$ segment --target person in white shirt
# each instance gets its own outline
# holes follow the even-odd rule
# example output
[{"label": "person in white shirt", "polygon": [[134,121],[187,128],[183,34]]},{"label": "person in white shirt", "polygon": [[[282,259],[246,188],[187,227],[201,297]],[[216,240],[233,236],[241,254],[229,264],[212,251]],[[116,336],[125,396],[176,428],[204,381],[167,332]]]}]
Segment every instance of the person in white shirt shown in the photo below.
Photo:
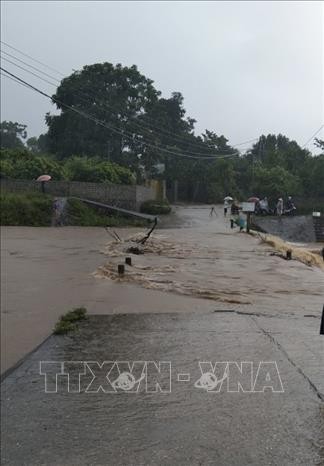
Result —
[{"label": "person in white shirt", "polygon": [[260,202],[260,210],[262,214],[268,214],[269,212],[269,206],[267,197],[264,197]]},{"label": "person in white shirt", "polygon": [[226,218],[228,208],[230,205],[229,200],[225,198],[224,201],[224,215]]}]

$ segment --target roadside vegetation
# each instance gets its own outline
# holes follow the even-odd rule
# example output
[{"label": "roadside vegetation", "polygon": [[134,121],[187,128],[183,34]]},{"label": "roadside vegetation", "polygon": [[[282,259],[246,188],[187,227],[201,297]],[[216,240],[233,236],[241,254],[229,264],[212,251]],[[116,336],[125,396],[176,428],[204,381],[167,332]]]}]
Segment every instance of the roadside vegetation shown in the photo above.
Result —
[{"label": "roadside vegetation", "polygon": [[55,325],[53,333],[57,335],[67,334],[68,333],[76,330],[79,322],[87,319],[87,310],[82,307],[69,311],[60,317],[59,321]]},{"label": "roadside vegetation", "polygon": [[14,226],[51,226],[52,210],[52,197],[47,195],[35,193],[10,193],[2,192],[0,196],[0,203],[1,207],[0,211],[1,225]]},{"label": "roadside vegetation", "polygon": [[1,149],[0,154],[0,172],[2,178],[6,178],[34,180],[39,176],[43,174],[50,174],[53,180],[80,181],[102,183],[125,184],[132,184],[136,182],[135,177],[131,170],[115,163],[108,162],[96,157],[90,158],[83,156],[73,156],[63,160],[59,160],[52,155],[46,154],[41,155],[33,153],[24,148],[16,149]]},{"label": "roadside vegetation", "polygon": [[139,219],[128,218],[121,216],[112,216],[107,214],[107,211],[95,208],[87,205],[83,202],[77,199],[68,199],[66,215],[68,224],[78,226],[101,226],[105,227],[114,226],[118,227],[127,226],[137,226],[141,227],[147,225],[147,222]]},{"label": "roadside vegetation", "polygon": [[[280,197],[291,196],[302,199],[312,198],[323,203],[324,195],[324,140],[315,138],[306,145],[302,146],[282,134],[262,134],[245,144],[246,149],[242,150],[242,145],[232,145],[227,137],[219,133],[216,128],[207,129],[201,134],[195,134],[195,119],[187,115],[184,105],[184,98],[180,92],[172,92],[170,97],[162,97],[153,80],[143,75],[136,66],[124,67],[120,64],[102,63],[85,66],[63,79],[53,95],[53,100],[58,110],[57,114],[46,114],[47,132],[37,137],[27,138],[27,126],[18,123],[3,121],[0,126],[1,146],[1,177],[33,179],[47,172],[54,179],[122,184],[141,183],[147,179],[164,179],[172,192],[174,181],[178,183],[179,200],[190,202],[221,202],[226,194],[243,201],[251,196],[267,197],[272,204]],[[92,120],[70,110],[65,101],[86,115],[91,107]],[[96,119],[100,121],[105,124],[97,124]]]},{"label": "roadside vegetation", "polygon": [[[53,213],[53,204],[54,198],[49,195],[41,193],[26,192],[18,193],[8,193],[3,191],[0,196],[0,224],[8,226],[32,226],[36,227],[51,226]],[[84,203],[76,199],[68,199],[65,211],[63,214],[63,224],[75,226],[98,226],[105,227],[113,226],[117,227],[130,226],[139,226],[137,227],[147,226],[147,222],[144,220],[114,215],[108,215],[106,211],[88,206]]]},{"label": "roadside vegetation", "polygon": [[171,211],[171,207],[167,200],[161,201],[150,200],[143,202],[140,209],[142,213],[144,213],[154,215],[160,215],[169,214]]}]

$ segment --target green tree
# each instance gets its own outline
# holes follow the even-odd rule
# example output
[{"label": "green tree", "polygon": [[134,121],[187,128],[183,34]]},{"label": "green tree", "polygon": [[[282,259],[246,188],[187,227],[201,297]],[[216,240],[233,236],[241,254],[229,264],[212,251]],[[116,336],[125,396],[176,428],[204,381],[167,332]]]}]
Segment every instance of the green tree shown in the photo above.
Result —
[{"label": "green tree", "polygon": [[64,164],[64,172],[67,179],[71,181],[98,182],[107,182],[119,184],[132,184],[135,180],[133,173],[128,169],[113,163],[103,161],[98,158],[91,158],[74,156],[66,160]]},{"label": "green tree", "polygon": [[[82,71],[77,71],[62,81],[53,98],[57,108],[61,111],[60,115],[47,115],[46,120],[48,127],[48,141],[50,150],[64,158],[76,153],[81,155],[94,156],[98,155],[114,161],[119,161],[125,147],[129,146],[131,136],[125,133],[131,129],[131,121],[135,119],[145,111],[147,107],[157,100],[159,94],[154,87],[152,80],[148,79],[140,73],[135,65],[130,67],[123,67],[119,63],[115,66],[109,63],[103,63],[83,67]],[[106,128],[78,114],[63,104],[77,110],[91,115],[97,119],[106,123]]]},{"label": "green tree", "polygon": [[322,150],[324,154],[324,140],[323,140],[316,138],[315,137],[315,141],[314,145]]},{"label": "green tree", "polygon": [[302,194],[302,185],[300,179],[280,166],[275,166],[269,169],[263,167],[260,163],[255,170],[255,192],[263,196],[266,196],[271,199],[274,200],[281,196],[296,195]]},{"label": "green tree", "polygon": [[8,121],[4,121],[0,123],[0,145],[1,149],[6,148],[10,149],[15,148],[22,148],[24,145],[24,141],[27,137],[26,125],[20,124],[16,122]]},{"label": "green tree", "polygon": [[37,137],[31,137],[27,139],[26,143],[27,149],[34,153],[40,152],[38,145],[38,141]]},{"label": "green tree", "polygon": [[54,179],[62,179],[64,176],[64,171],[62,166],[57,162],[49,157],[33,154],[24,148],[22,149],[8,149],[0,151],[0,169],[2,177],[20,179],[34,179],[43,174],[49,174]]},{"label": "green tree", "polygon": [[38,138],[36,137],[30,137],[26,142],[27,149],[34,153],[47,153],[48,151],[47,136],[46,134],[41,134]]}]

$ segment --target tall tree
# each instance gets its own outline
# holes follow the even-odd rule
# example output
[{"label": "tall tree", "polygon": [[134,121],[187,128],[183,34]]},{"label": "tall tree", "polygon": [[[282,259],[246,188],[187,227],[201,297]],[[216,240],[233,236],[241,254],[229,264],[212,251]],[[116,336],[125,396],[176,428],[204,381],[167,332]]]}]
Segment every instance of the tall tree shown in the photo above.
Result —
[{"label": "tall tree", "polygon": [[36,137],[30,137],[26,142],[27,149],[34,153],[44,153],[48,152],[47,139],[47,135],[45,134],[41,134],[38,138]]},{"label": "tall tree", "polygon": [[[73,154],[106,157],[112,160],[119,160],[124,149],[129,146],[132,136],[127,132],[131,130],[130,122],[145,112],[146,108],[157,101],[159,93],[153,86],[153,81],[147,78],[138,71],[136,66],[123,67],[119,63],[115,66],[109,63],[103,63],[83,67],[82,71],[77,71],[62,81],[53,99],[57,107],[61,111],[60,115],[47,115],[46,120],[48,127],[48,138],[50,149],[62,157],[67,157]],[[89,114],[97,119],[105,122],[106,128],[76,113],[72,109]]]},{"label": "tall tree", "polygon": [[27,138],[27,132],[26,130],[27,126],[16,122],[8,121],[4,121],[0,123],[0,144],[1,148],[6,148],[10,149],[15,148],[21,148],[25,145],[23,141]]}]

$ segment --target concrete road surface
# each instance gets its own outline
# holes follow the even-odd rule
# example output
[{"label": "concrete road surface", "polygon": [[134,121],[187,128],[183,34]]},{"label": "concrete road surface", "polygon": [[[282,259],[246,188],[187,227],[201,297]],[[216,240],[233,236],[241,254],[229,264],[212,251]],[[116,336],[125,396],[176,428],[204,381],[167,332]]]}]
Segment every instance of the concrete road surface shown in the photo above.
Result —
[{"label": "concrete road surface", "polygon": [[[306,466],[324,464],[324,417],[323,406],[316,390],[283,349],[264,333],[252,316],[223,311],[213,313],[120,315],[91,317],[89,321],[81,324],[78,331],[70,336],[53,336],[2,384],[3,442],[2,465],[57,465],[61,466],[106,465],[251,465]],[[65,362],[64,367],[56,362]]]}]

